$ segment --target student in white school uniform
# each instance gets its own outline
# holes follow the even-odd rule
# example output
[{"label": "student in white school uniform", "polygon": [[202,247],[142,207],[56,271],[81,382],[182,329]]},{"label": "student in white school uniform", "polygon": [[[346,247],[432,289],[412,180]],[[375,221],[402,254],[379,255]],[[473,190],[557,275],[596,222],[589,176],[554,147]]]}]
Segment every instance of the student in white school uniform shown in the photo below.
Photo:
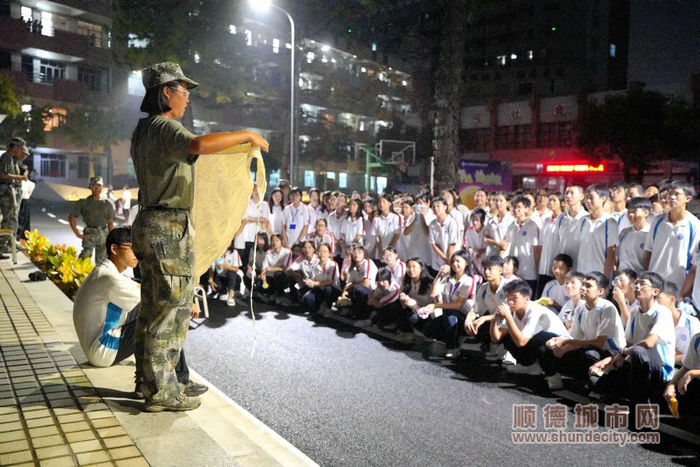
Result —
[{"label": "student in white school uniform", "polygon": [[429,225],[429,231],[428,242],[431,247],[431,261],[429,267],[429,271],[434,278],[442,266],[446,265],[454,252],[459,241],[458,232],[458,226],[452,217],[447,214],[447,206],[443,197],[437,197],[432,200],[431,206],[436,219]]},{"label": "student in white school uniform", "polygon": [[588,214],[583,207],[584,193],[582,187],[573,185],[566,188],[565,195],[565,210],[556,221],[558,234],[558,242],[559,244],[557,254],[562,253],[567,254],[574,260],[574,270],[578,270],[577,264],[580,238],[580,223],[582,218],[588,216]]},{"label": "student in white school uniform", "polygon": [[515,220],[508,228],[503,239],[506,245],[506,255],[517,257],[519,261],[518,276],[527,282],[533,290],[536,290],[537,280],[537,271],[541,253],[541,247],[539,237],[539,229],[536,224],[530,217],[531,200],[527,197],[521,195],[514,198],[512,203]]},{"label": "student in white school uniform", "polygon": [[700,237],[700,221],[692,214],[686,210],[686,206],[695,194],[694,186],[684,182],[674,181],[668,185],[668,196],[670,211],[666,215],[656,218],[651,224],[645,247],[644,269],[658,274],[665,279],[675,284],[683,284],[687,274],[691,269],[693,252],[698,248]]},{"label": "student in white school uniform", "polygon": [[392,200],[387,196],[379,196],[378,205],[378,212],[373,221],[376,241],[376,252],[379,257],[386,247],[390,247],[395,248],[403,228],[403,222],[400,216],[391,210],[392,206]]},{"label": "student in white school uniform", "polygon": [[465,217],[462,211],[459,210],[457,206],[457,198],[456,193],[452,190],[445,189],[440,193],[444,200],[445,198],[447,214],[454,219],[457,226],[457,236],[460,241],[455,245],[455,251],[460,251],[462,248],[464,233],[466,229],[465,222]]},{"label": "student in white school uniform", "polygon": [[618,228],[618,232],[619,232],[632,226],[627,216],[628,210],[627,206],[628,196],[627,184],[623,182],[614,182],[609,189],[611,208],[610,217],[616,221]]},{"label": "student in white school uniform", "polygon": [[398,324],[400,332],[410,332],[412,327],[416,327],[416,330],[421,331],[419,324],[421,321],[417,313],[419,309],[433,302],[431,295],[433,281],[429,274],[425,265],[420,259],[415,257],[410,259],[406,262],[407,271],[404,277],[399,301],[404,311],[404,320],[400,320]]},{"label": "student in white school uniform", "polygon": [[281,235],[284,222],[283,211],[284,213],[284,206],[283,202],[284,196],[282,192],[279,188],[275,188],[271,192],[267,203],[270,214],[270,224],[272,233]]},{"label": "student in white school uniform", "polygon": [[575,309],[571,328],[569,332],[571,338],[560,337],[551,339],[546,346],[548,350],[540,361],[550,390],[557,390],[563,387],[561,374],[568,374],[578,379],[585,379],[591,366],[602,359],[618,353],[626,347],[625,331],[615,305],[603,297],[609,285],[609,280],[599,272],[593,272],[585,276],[583,286],[583,298]]},{"label": "student in white school uniform", "polygon": [[313,233],[309,235],[308,239],[312,241],[317,249],[321,244],[325,243],[329,245],[334,252],[335,250],[335,243],[336,245],[335,237],[333,233],[329,231],[326,223],[326,219],[321,218],[316,220],[315,228]]},{"label": "student in white school uniform", "polygon": [[677,307],[678,289],[675,285],[665,280],[663,289],[657,298],[658,303],[669,309],[673,318],[675,329],[676,342],[675,347],[675,363],[678,367],[682,362],[683,358],[687,351],[692,336],[700,331],[700,321],[695,317],[683,312]]},{"label": "student in white school uniform", "polygon": [[583,282],[585,278],[583,274],[571,270],[566,276],[564,289],[568,299],[562,307],[557,316],[563,323],[567,329],[567,330],[571,328],[573,320],[574,311],[580,302],[583,288]]},{"label": "student in white school uniform", "polygon": [[360,320],[354,323],[359,326],[366,326],[373,325],[378,327],[383,330],[392,331],[396,330],[398,315],[401,310],[399,299],[400,291],[400,285],[393,281],[391,272],[388,268],[384,267],[378,270],[376,277],[376,287],[369,295],[367,301],[367,307],[364,313],[360,314],[356,313],[353,318]]},{"label": "student in white school uniform", "polygon": [[377,210],[375,201],[370,198],[363,201],[365,236],[362,244],[366,251],[368,258],[375,258],[377,254],[376,251],[376,235],[374,227],[374,219],[377,215]]},{"label": "student in white school uniform", "polygon": [[366,310],[368,297],[371,292],[376,286],[375,280],[377,272],[377,268],[373,260],[367,257],[364,247],[360,246],[356,246],[352,252],[351,263],[347,275],[347,280],[339,301],[350,300],[352,309],[351,316],[362,315]]},{"label": "student in white school uniform", "polygon": [[[347,215],[346,212],[346,202],[344,194],[339,194],[335,199],[335,208],[333,212],[329,213],[326,219],[327,221],[328,230],[332,233],[335,239],[339,239],[342,238],[344,224],[345,224]],[[342,248],[340,244],[334,244],[333,257],[341,257]]]},{"label": "student in white school uniform", "polygon": [[292,188],[289,193],[291,204],[287,205],[284,210],[283,217],[284,221],[282,227],[282,243],[285,248],[291,248],[295,243],[305,240],[310,220],[310,217],[307,206],[301,202],[301,191],[297,188]]},{"label": "student in white school uniform", "polygon": [[234,239],[235,247],[238,251],[242,260],[247,264],[248,260],[248,252],[255,242],[255,237],[258,230],[266,231],[269,235],[271,229],[269,221],[270,214],[268,204],[260,201],[257,189],[254,189],[241,222],[241,226]]},{"label": "student in white school uniform", "polygon": [[485,237],[485,241],[487,245],[486,256],[497,254],[502,256],[506,256],[506,250],[507,246],[506,237],[506,233],[511,224],[515,222],[515,218],[511,214],[509,210],[509,204],[506,192],[497,192],[493,198],[495,209],[495,213],[488,221],[486,225]]},{"label": "student in white school uniform", "polygon": [[546,191],[542,190],[538,190],[535,197],[535,204],[531,218],[538,226],[542,230],[545,220],[552,217],[552,212],[549,207],[549,197]]},{"label": "student in white school uniform", "polygon": [[316,253],[316,248],[313,242],[307,240],[302,243],[301,251],[302,253],[300,257],[293,259],[286,270],[287,277],[289,278],[291,299],[284,300],[285,306],[287,302],[297,302],[309,290],[304,280],[313,278],[314,272],[320,260]]},{"label": "student in white school uniform", "polygon": [[691,337],[688,350],[683,360],[682,366],[671,381],[667,384],[663,394],[669,405],[676,404],[679,415],[684,417],[690,415],[700,415],[700,332]]},{"label": "student in white school uniform", "polygon": [[337,246],[340,250],[340,257],[345,259],[347,245],[352,244],[362,244],[365,236],[365,230],[364,215],[362,211],[361,201],[357,199],[351,199],[348,204],[348,211],[343,221],[341,228],[341,234],[340,239],[336,238],[337,242]]},{"label": "student in white school uniform", "polygon": [[400,258],[405,258],[418,257],[423,264],[429,264],[432,250],[428,240],[429,230],[426,214],[433,212],[429,209],[417,209],[415,204],[409,200],[404,200],[402,206],[404,222],[404,228],[399,245],[403,244],[403,248],[398,250]]},{"label": "student in white school uniform", "polygon": [[690,270],[681,288],[680,294],[682,298],[689,298],[692,306],[693,306],[696,316],[700,310],[700,274],[698,274],[697,269],[700,264],[700,242],[694,251]]},{"label": "student in white school uniform", "polygon": [[483,209],[477,208],[471,212],[470,219],[471,225],[466,229],[464,239],[464,247],[471,256],[475,266],[476,271],[480,274],[482,273],[481,263],[485,256],[486,249],[485,234],[485,229],[486,213]]},{"label": "student in white school uniform", "polygon": [[634,270],[628,269],[623,269],[615,272],[613,276],[613,289],[611,295],[614,302],[616,303],[621,316],[622,322],[625,327],[629,320],[631,309],[637,305],[636,294],[634,286],[638,274]]},{"label": "student in white school uniform", "polygon": [[398,285],[402,284],[406,269],[405,263],[399,259],[396,249],[390,247],[386,247],[382,255],[382,261],[392,274],[392,281]]},{"label": "student in white school uniform", "polygon": [[242,278],[242,273],[241,268],[242,264],[240,256],[232,243],[223,256],[216,259],[212,265],[209,272],[209,282],[215,292],[214,299],[218,296],[219,300],[227,302],[227,306],[234,307],[235,303],[234,295],[235,291],[240,289]]},{"label": "student in white school uniform", "polygon": [[309,193],[309,202],[307,206],[309,212],[310,222],[309,230],[308,235],[314,232],[317,218],[326,218],[321,209],[320,191],[316,188],[311,188],[308,193]]},{"label": "student in white school uniform", "polygon": [[304,278],[304,284],[307,289],[301,300],[305,310],[315,313],[322,309],[327,310],[339,295],[340,293],[339,271],[338,266],[332,259],[331,254],[331,247],[327,244],[321,244],[317,249],[317,254],[319,261],[314,270],[311,278]]},{"label": "student in white school uniform", "polygon": [[284,291],[288,286],[286,271],[292,260],[291,250],[283,246],[280,238],[277,234],[270,237],[270,243],[271,247],[266,254],[262,266],[262,270],[259,275],[264,296],[263,301],[267,301],[266,298],[276,303],[288,306],[287,300],[285,300]]},{"label": "student in white school uniform", "polygon": [[465,320],[465,333],[469,336],[478,336],[487,361],[497,359],[495,348],[491,344],[489,329],[490,324],[500,304],[505,302],[506,297],[503,288],[507,282],[502,276],[504,259],[498,255],[491,255],[483,260],[482,266],[484,282],[480,285],[475,294],[475,303]]},{"label": "student in white school uniform", "polygon": [[557,221],[562,213],[562,199],[560,193],[554,193],[549,195],[548,209],[551,213],[549,217],[543,219],[543,224],[540,233],[540,241],[542,248],[540,260],[538,267],[538,286],[536,296],[541,295],[545,284],[553,279],[551,265],[554,257],[558,254],[559,244]]},{"label": "student in white school uniform", "polygon": [[601,272],[609,278],[613,271],[615,263],[615,253],[618,240],[618,234],[617,223],[605,213],[604,208],[605,203],[609,196],[607,188],[597,185],[591,185],[585,190],[585,203],[590,215],[580,220],[578,234],[580,238],[576,264],[576,270],[585,274],[596,271]]},{"label": "student in white school uniform", "polygon": [[548,298],[547,303],[541,303],[554,309],[558,312],[561,308],[568,300],[565,288],[566,277],[572,268],[573,260],[567,255],[563,254],[559,254],[552,260],[552,271],[554,279],[545,284],[541,298]]},{"label": "student in white school uniform", "polygon": [[671,312],[655,300],[663,288],[664,281],[658,274],[651,272],[643,272],[638,277],[635,285],[637,298],[639,305],[634,307],[625,331],[626,348],[612,357],[605,358],[592,366],[589,372],[592,375],[603,375],[594,387],[594,392],[621,395],[629,388],[629,396],[633,404],[644,403],[650,398],[661,393],[666,384],[674,375],[675,333]]},{"label": "student in white school uniform", "polygon": [[645,251],[645,243],[647,239],[650,226],[647,221],[651,208],[651,203],[647,198],[641,197],[629,199],[626,205],[627,206],[626,215],[631,224],[630,227],[620,231],[619,235],[617,251],[618,261],[618,270],[623,269],[631,269],[637,271],[642,271]]}]

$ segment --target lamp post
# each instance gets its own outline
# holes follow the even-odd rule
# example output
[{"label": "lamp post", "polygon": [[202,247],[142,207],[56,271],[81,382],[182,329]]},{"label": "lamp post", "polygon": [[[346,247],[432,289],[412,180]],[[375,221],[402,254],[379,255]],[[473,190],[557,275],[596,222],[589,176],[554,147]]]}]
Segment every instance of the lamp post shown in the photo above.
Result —
[{"label": "lamp post", "polygon": [[289,21],[291,30],[290,84],[290,118],[289,162],[289,177],[290,185],[294,186],[294,177],[295,173],[294,168],[295,139],[294,135],[295,119],[295,28],[295,24],[291,15],[284,9],[274,4],[269,0],[251,0],[250,3],[253,8],[259,11],[266,11],[270,8],[276,9],[284,14]]}]

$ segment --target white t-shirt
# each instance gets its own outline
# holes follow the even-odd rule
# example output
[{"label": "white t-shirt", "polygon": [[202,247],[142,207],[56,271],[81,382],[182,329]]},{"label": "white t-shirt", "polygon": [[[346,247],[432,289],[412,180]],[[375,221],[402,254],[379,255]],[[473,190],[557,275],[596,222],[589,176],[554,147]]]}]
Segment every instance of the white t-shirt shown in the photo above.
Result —
[{"label": "white t-shirt", "polygon": [[[382,249],[388,247],[395,235],[400,235],[403,228],[403,220],[399,215],[391,211],[386,217],[379,214],[374,218],[374,224],[375,236],[379,237]],[[378,250],[377,254],[380,255],[384,252]]]},{"label": "white t-shirt", "polygon": [[547,297],[553,299],[560,307],[564,305],[569,299],[566,293],[564,284],[560,284],[555,278],[545,284],[543,290],[542,297]]},{"label": "white t-shirt", "polygon": [[633,345],[652,334],[658,337],[655,349],[664,364],[663,373],[665,380],[669,380],[673,375],[675,356],[675,329],[671,313],[667,308],[655,302],[650,309],[645,313],[641,313],[641,308],[638,303],[630,309],[630,317],[625,330],[625,337],[629,346]]},{"label": "white t-shirt", "polygon": [[332,259],[328,259],[325,266],[321,266],[320,262],[315,266],[312,277],[312,280],[320,282],[332,281],[331,285],[338,289],[340,288],[339,277],[339,273],[338,266]]},{"label": "white t-shirt", "polygon": [[618,233],[625,229],[632,227],[628,217],[628,210],[624,209],[623,211],[614,211],[610,213],[610,217],[614,219],[617,224],[618,228]]},{"label": "white t-shirt", "polygon": [[[543,331],[553,333],[561,337],[570,337],[568,332],[559,318],[552,311],[545,307],[530,301],[524,314],[521,320],[516,313],[512,313],[515,323],[523,335],[528,339]],[[505,320],[502,320],[498,327],[505,328]]]},{"label": "white t-shirt", "polygon": [[696,266],[696,271],[693,285],[691,297],[694,304],[696,308],[700,309],[700,243],[693,254],[692,265]]},{"label": "white t-shirt", "polygon": [[311,223],[307,205],[300,203],[296,208],[291,204],[285,207],[283,214],[283,224],[286,228],[287,239],[290,247],[301,240],[299,237],[303,228]]},{"label": "white t-shirt", "polygon": [[[355,242],[355,239],[359,234],[360,238],[358,243],[363,244],[365,233],[364,216],[360,215],[353,219],[348,216],[346,216],[343,220],[341,228],[341,236],[344,238],[345,244],[351,244]],[[341,251],[341,256],[345,257],[345,252]]]},{"label": "white t-shirt", "polygon": [[385,289],[378,287],[373,290],[369,296],[380,302],[381,306],[385,306],[397,301],[399,299],[400,291],[400,286],[392,282],[387,289]]},{"label": "white t-shirt", "polygon": [[374,222],[367,217],[363,219],[365,233],[363,245],[367,253],[367,257],[376,258],[382,253],[377,253],[375,248],[376,246],[376,237],[374,227]]},{"label": "white t-shirt", "polygon": [[[430,246],[435,245],[440,248],[442,252],[446,254],[449,246],[455,244],[459,243],[458,228],[454,220],[451,216],[446,216],[445,221],[441,224],[436,218],[429,226],[429,237],[428,242]],[[443,259],[439,257],[435,251],[431,248],[431,267],[436,270],[437,270],[446,263]]]},{"label": "white t-shirt", "polygon": [[551,269],[554,257],[558,254],[559,244],[559,240],[557,226],[557,218],[552,218],[551,216],[544,219],[540,232],[540,242],[542,246],[540,261],[538,268],[538,273],[541,275],[551,276],[552,272]]},{"label": "white t-shirt", "polygon": [[284,270],[289,267],[292,261],[292,257],[291,250],[283,246],[277,254],[273,249],[268,250],[263,261],[262,265],[263,269],[270,267],[278,267]]},{"label": "white t-shirt", "polygon": [[327,231],[321,236],[317,235],[316,231],[307,237],[314,245],[317,251],[319,246],[325,243],[329,245],[331,254],[335,251],[336,243],[335,237],[331,232]]},{"label": "white t-shirt", "polygon": [[457,236],[459,240],[456,245],[455,252],[461,250],[464,236],[465,228],[465,221],[463,213],[456,207],[455,207],[447,214],[455,220],[458,230]]},{"label": "white t-shirt", "polygon": [[212,266],[215,268],[215,274],[222,276],[226,275],[227,270],[222,267],[225,265],[231,267],[236,267],[240,268],[242,263],[238,251],[234,249],[232,252],[227,251],[222,257],[217,258]]},{"label": "white t-shirt", "polygon": [[122,205],[122,209],[130,209],[131,205],[131,200],[132,198],[131,193],[128,189],[124,189],[121,196]]},{"label": "white t-shirt", "polygon": [[552,213],[549,209],[545,209],[541,215],[535,208],[530,219],[534,221],[538,227],[538,228],[542,229],[546,220],[551,218]]},{"label": "white t-shirt", "polygon": [[296,261],[292,261],[290,265],[288,266],[288,270],[296,271],[300,274],[305,278],[309,279],[313,278],[314,272],[316,268],[320,261],[317,256],[313,256],[310,261],[300,256]]},{"label": "white t-shirt", "polygon": [[[347,216],[345,212],[339,215],[334,211],[328,214],[326,220],[328,227],[328,231],[332,233],[335,239],[340,239],[343,233],[343,230],[346,224]],[[341,255],[341,249],[339,245],[337,247],[334,243],[334,249],[331,251],[332,255]],[[352,239],[349,240],[352,242]]]},{"label": "white t-shirt", "polygon": [[629,269],[636,271],[643,271],[643,260],[645,252],[645,243],[647,239],[650,227],[647,223],[641,230],[637,230],[633,227],[627,228],[621,232],[619,236],[617,252],[618,260],[618,270]]},{"label": "white t-shirt", "polygon": [[692,336],[700,332],[700,322],[697,318],[686,313],[682,313],[675,328],[676,343],[675,345],[676,351],[682,353],[680,354],[685,355],[688,349]]},{"label": "white t-shirt", "polygon": [[416,211],[413,216],[410,217],[408,221],[405,221],[404,229],[413,222],[413,227],[410,234],[406,235],[402,233],[400,240],[401,248],[398,255],[405,261],[416,256],[425,264],[430,264],[431,258],[431,253],[432,249],[429,244],[428,237],[423,227],[424,218],[420,212]]},{"label": "white t-shirt", "polygon": [[535,262],[534,248],[540,245],[539,236],[539,229],[534,221],[528,219],[520,227],[517,222],[512,222],[507,230],[505,238],[508,243],[507,254],[517,257],[519,261],[518,274],[523,280],[531,281],[537,279],[537,265]]},{"label": "white t-shirt", "polygon": [[596,303],[593,309],[588,309],[585,300],[580,300],[574,312],[570,334],[573,339],[587,340],[591,340],[601,336],[607,336],[603,348],[614,354],[620,352],[626,347],[625,332],[621,319],[614,304],[607,300],[599,298]]},{"label": "white t-shirt", "polygon": [[617,223],[605,214],[593,221],[589,215],[581,219],[579,227],[579,236],[580,240],[576,265],[576,270],[584,274],[592,272],[604,272],[605,263],[608,249],[617,245],[618,239]]},{"label": "white t-shirt", "polygon": [[[243,216],[243,219],[250,218],[260,218],[260,220],[267,219],[269,220],[270,215],[269,210],[269,205],[265,202],[257,203],[250,199],[249,199],[247,208]],[[240,249],[245,248],[245,242],[254,242],[258,226],[257,222],[250,222],[245,225],[240,233],[235,237],[234,244],[235,248]],[[261,225],[260,231],[264,231]]]},{"label": "white t-shirt", "polygon": [[[563,323],[570,322],[573,320],[574,311],[576,307],[571,299],[568,299],[564,304],[559,312],[557,316]],[[578,301],[581,303],[581,300]]]},{"label": "white t-shirt", "polygon": [[577,265],[580,237],[580,222],[582,218],[588,216],[588,212],[582,208],[573,219],[566,211],[562,213],[556,221],[558,233],[558,241],[559,245],[557,254],[562,253],[569,255],[573,261],[573,269],[578,271]]},{"label": "white t-shirt", "polygon": [[[500,222],[499,221],[497,216],[493,216],[488,219],[485,224],[485,236],[499,242],[503,241],[506,237],[507,230],[515,221],[515,219],[508,211]],[[489,245],[485,254],[487,256],[496,255],[500,255],[500,250],[497,246]]]},{"label": "white t-shirt", "polygon": [[691,370],[696,369],[700,369],[700,333],[691,336],[690,343],[683,359],[683,367]]},{"label": "white t-shirt", "polygon": [[482,283],[477,290],[475,297],[475,301],[473,311],[480,316],[494,314],[501,303],[505,302],[506,298],[506,293],[502,290],[506,282],[502,277],[496,292],[492,292],[489,282]]},{"label": "white t-shirt", "polygon": [[[484,236],[485,232],[485,228],[482,228],[480,232],[476,231],[472,225],[465,231],[464,242],[465,248],[471,248],[473,251],[472,256],[476,270],[481,273],[482,271],[482,267],[481,263],[484,257],[486,246]],[[483,252],[479,254],[479,250],[483,250]]]},{"label": "white t-shirt", "polygon": [[693,252],[698,248],[700,236],[700,222],[692,213],[686,212],[684,218],[673,226],[669,220],[668,214],[655,219],[651,224],[644,250],[651,252],[649,270],[658,274],[663,278],[676,284],[682,285],[691,266]]},{"label": "white t-shirt", "polygon": [[141,301],[141,292],[138,284],[118,271],[116,267],[110,260],[106,259],[92,271],[82,284],[74,300],[73,313],[73,320],[77,335],[82,349],[91,364],[100,367],[106,367],[113,364],[118,351],[124,325],[128,313],[134,309]]},{"label": "white t-shirt", "polygon": [[282,226],[284,223],[284,218],[283,214],[284,210],[282,206],[276,205],[270,207],[270,204],[268,204],[268,208],[270,211],[270,216],[269,218],[271,225],[272,232],[279,235],[282,233]]},{"label": "white t-shirt", "polygon": [[470,299],[476,289],[476,283],[473,277],[466,274],[463,274],[458,281],[453,275],[448,277],[442,281],[440,295],[442,303],[451,303],[456,301],[459,297],[463,297],[465,300],[463,305],[460,310],[465,314],[471,310],[474,301]]},{"label": "white t-shirt", "polygon": [[376,275],[378,270],[373,260],[366,258],[358,267],[354,268],[351,266],[348,272],[348,276],[347,283],[358,283],[363,281],[364,279],[369,278],[370,282],[370,288],[376,288]]},{"label": "white t-shirt", "polygon": [[392,268],[388,265],[385,266],[392,272],[392,282],[400,286],[402,284],[406,269],[405,263],[399,259],[396,263],[396,265]]}]

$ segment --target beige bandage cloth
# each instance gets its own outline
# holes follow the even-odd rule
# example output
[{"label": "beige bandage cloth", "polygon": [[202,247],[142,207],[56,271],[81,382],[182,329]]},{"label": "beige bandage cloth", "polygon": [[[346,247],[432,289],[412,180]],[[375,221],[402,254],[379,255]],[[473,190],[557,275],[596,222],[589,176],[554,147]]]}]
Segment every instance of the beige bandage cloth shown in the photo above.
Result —
[{"label": "beige bandage cloth", "polygon": [[195,272],[197,277],[201,276],[219,256],[223,255],[239,228],[254,187],[250,169],[252,160],[256,159],[257,169],[256,179],[258,192],[262,201],[267,188],[265,168],[259,148],[245,143],[218,153],[200,157],[194,165],[194,195],[192,215],[192,222],[194,229]]}]

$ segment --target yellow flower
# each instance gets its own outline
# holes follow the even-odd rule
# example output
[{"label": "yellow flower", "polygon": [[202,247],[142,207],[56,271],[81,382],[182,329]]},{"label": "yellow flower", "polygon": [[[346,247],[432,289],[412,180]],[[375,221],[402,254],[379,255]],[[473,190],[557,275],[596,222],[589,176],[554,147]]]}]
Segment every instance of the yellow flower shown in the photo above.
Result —
[{"label": "yellow flower", "polygon": [[70,264],[66,263],[64,263],[59,266],[58,270],[61,275],[61,281],[64,283],[69,283],[73,281],[74,279]]}]

